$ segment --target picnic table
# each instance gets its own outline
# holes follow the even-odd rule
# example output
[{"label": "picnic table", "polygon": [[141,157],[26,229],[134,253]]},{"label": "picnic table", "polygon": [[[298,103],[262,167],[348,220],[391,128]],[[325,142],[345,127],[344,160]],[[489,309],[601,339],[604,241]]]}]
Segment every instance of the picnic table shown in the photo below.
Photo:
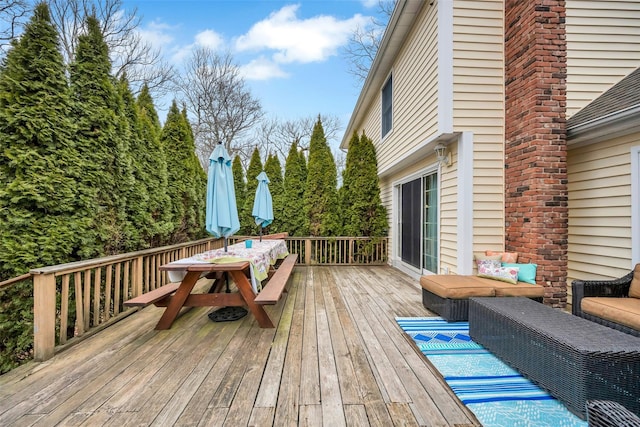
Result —
[{"label": "picnic table", "polygon": [[[171,262],[160,267],[160,270],[167,271],[171,283],[127,301],[124,305],[133,306],[145,306],[151,304],[166,308],[156,326],[157,330],[169,329],[183,307],[223,307],[246,306],[256,319],[261,328],[274,328],[273,323],[262,306],[266,304],[275,304],[285,290],[286,284],[297,259],[297,254],[289,255],[284,239],[265,239],[261,241],[253,240],[250,249],[243,242],[228,246],[227,250],[219,249],[209,251]],[[202,276],[216,277],[209,293],[191,293],[196,283]],[[238,291],[229,293],[223,290],[229,277],[233,279]],[[284,260],[275,271],[273,267],[278,260]],[[267,278],[269,279],[263,290],[262,283]]]}]

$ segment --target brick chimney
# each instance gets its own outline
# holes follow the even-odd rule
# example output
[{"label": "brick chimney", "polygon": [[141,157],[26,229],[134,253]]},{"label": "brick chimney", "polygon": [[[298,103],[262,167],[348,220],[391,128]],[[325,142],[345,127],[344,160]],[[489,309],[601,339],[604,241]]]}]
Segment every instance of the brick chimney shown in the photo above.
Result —
[{"label": "brick chimney", "polygon": [[506,117],[505,130],[505,249],[520,253],[519,262],[529,262],[538,264],[536,282],[545,286],[544,303],[556,307],[565,307],[567,302],[566,290],[568,221],[566,151],[566,66],[565,1],[549,0],[505,0],[505,98]]}]

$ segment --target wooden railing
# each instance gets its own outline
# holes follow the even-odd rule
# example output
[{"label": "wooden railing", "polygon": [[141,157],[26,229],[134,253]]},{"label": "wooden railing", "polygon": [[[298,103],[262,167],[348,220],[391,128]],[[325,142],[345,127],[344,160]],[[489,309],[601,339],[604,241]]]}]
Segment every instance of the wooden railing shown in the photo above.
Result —
[{"label": "wooden railing", "polygon": [[[159,271],[160,266],[169,262],[223,246],[222,240],[210,238],[187,243],[36,269],[29,271],[33,278],[34,296],[34,359],[45,360],[51,357],[56,351],[102,329],[139,309],[122,305],[126,300],[162,286],[169,281],[166,272]],[[387,263],[387,238],[368,238],[338,237],[332,238],[292,237],[286,239],[289,252],[299,254],[299,265],[381,265]],[[229,244],[247,238],[242,236],[234,236],[229,239]]]}]

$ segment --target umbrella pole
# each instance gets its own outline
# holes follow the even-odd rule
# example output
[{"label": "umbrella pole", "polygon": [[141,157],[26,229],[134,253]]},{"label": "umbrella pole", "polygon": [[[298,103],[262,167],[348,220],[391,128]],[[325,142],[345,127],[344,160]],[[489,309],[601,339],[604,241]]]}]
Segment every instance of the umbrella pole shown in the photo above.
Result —
[{"label": "umbrella pole", "polygon": [[[228,272],[225,271],[224,273],[226,285],[226,293],[230,293],[229,283]],[[223,238],[224,252],[228,252],[228,248],[227,237],[223,236]]]},{"label": "umbrella pole", "polygon": [[262,226],[258,227],[260,228],[259,233],[260,238],[259,241],[262,242]]}]

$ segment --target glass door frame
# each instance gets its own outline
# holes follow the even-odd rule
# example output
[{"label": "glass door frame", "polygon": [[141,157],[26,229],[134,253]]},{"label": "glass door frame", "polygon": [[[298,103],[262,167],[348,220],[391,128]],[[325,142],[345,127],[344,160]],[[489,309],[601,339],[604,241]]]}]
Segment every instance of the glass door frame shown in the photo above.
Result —
[{"label": "glass door frame", "polygon": [[[417,172],[393,183],[395,212],[394,219],[394,233],[393,237],[394,241],[394,266],[408,273],[417,277],[426,274],[437,274],[437,271],[431,271],[424,269],[424,224],[425,209],[424,207],[425,199],[424,178],[430,175],[436,174],[437,208],[437,226],[436,237],[438,241],[436,252],[437,264],[439,264],[440,256],[440,230],[441,226],[440,219],[440,199],[441,189],[440,170],[437,164]],[[416,268],[402,260],[402,199],[402,185],[406,184],[419,178],[421,185],[422,208],[420,214],[420,267]]]}]

